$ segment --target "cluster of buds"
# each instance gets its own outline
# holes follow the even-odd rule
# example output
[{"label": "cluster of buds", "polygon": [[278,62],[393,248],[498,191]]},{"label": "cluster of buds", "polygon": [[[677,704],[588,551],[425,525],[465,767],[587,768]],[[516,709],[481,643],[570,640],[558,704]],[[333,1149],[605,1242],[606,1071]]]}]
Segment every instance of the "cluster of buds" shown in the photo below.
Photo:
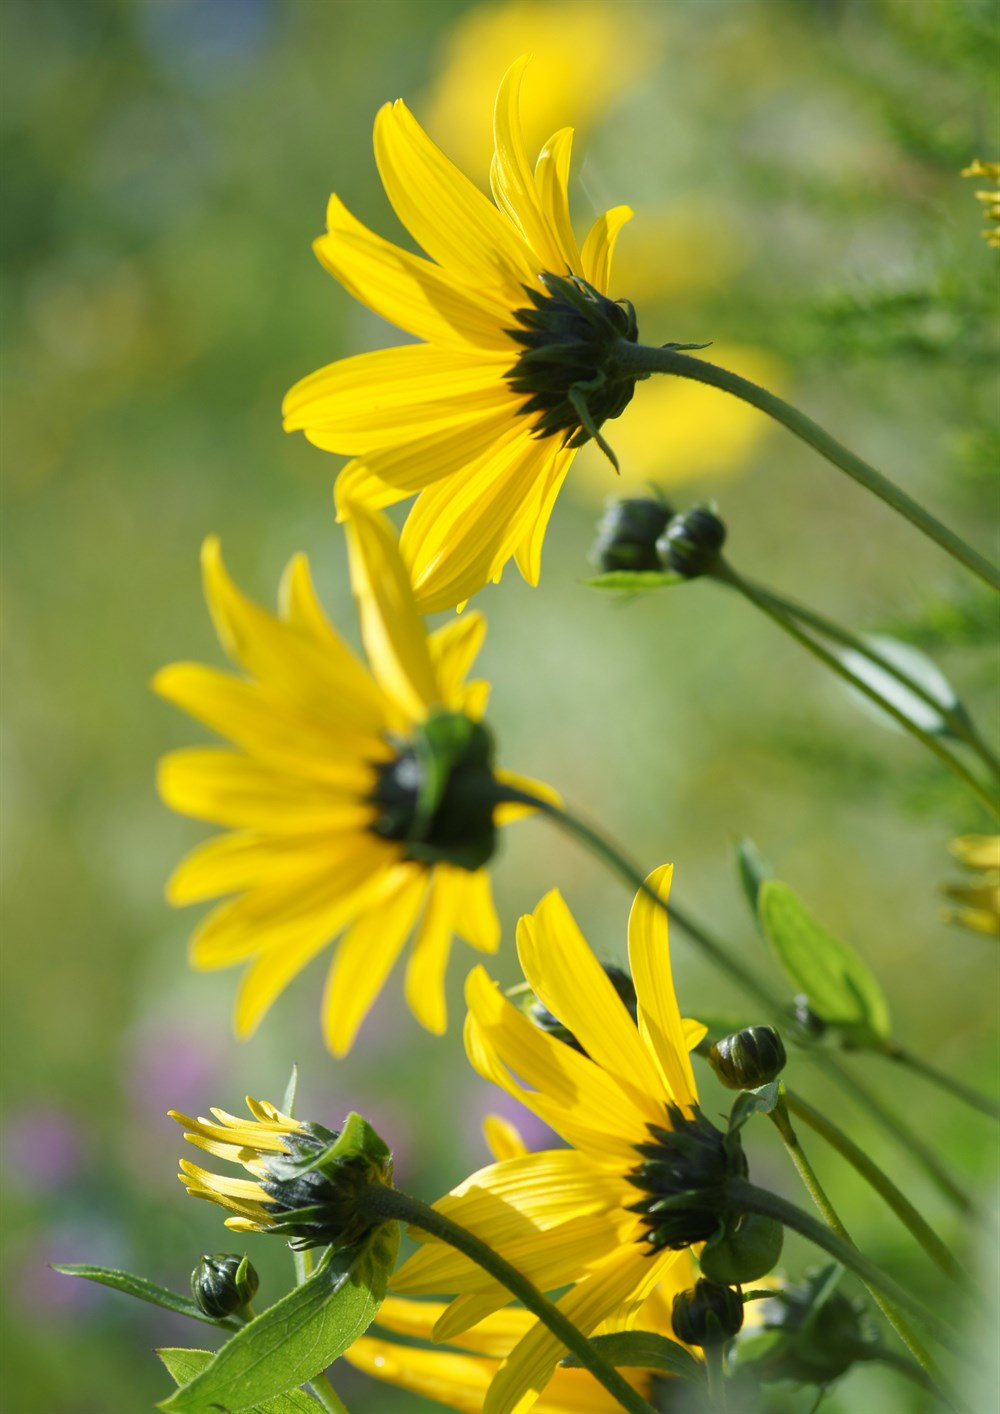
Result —
[{"label": "cluster of buds", "polygon": [[611,502],[598,526],[598,535],[591,552],[592,561],[601,572],[626,571],[659,571],[689,579],[712,573],[718,564],[726,537],[726,527],[713,509],[699,506],[678,515],[665,503],[651,499],[636,498]]}]

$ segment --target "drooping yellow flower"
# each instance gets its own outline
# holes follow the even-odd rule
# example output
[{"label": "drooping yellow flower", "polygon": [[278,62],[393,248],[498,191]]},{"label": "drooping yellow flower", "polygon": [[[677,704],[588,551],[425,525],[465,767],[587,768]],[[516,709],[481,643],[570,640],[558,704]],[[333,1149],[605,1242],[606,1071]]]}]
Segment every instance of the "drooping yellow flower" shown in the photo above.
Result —
[{"label": "drooping yellow flower", "polygon": [[564,127],[545,145],[533,171],[529,164],[517,110],[526,58],[511,66],[496,97],[492,183],[495,206],[432,143],[401,100],[379,110],[374,137],[379,173],[396,213],[430,259],[413,255],[381,239],[358,222],[335,195],[328,207],[328,233],[314,244],[321,263],[357,298],[422,342],[351,357],[315,372],[292,388],[284,402],[284,424],[327,450],[354,456],[337,481],[337,503],[343,517],[356,502],[381,507],[419,493],[399,542],[420,607],[427,612],[462,603],[491,579],[496,581],[512,557],[529,583],[537,584],[544,531],[576,449],[629,402],[635,379],[607,375],[601,370],[608,347],[637,337],[631,305],[608,298],[613,245],[630,209],[618,206],[596,220],[581,248],[570,224],[567,189],[572,130]]},{"label": "drooping yellow flower", "polygon": [[391,1183],[392,1157],[387,1146],[360,1115],[350,1114],[339,1132],[314,1122],[299,1122],[268,1102],[245,1097],[252,1119],[242,1119],[213,1106],[210,1118],[192,1118],[173,1110],[168,1113],[185,1128],[185,1140],[215,1157],[240,1166],[254,1177],[250,1180],[210,1171],[183,1159],[178,1176],[190,1195],[214,1202],[236,1214],[226,1219],[226,1226],[241,1232],[269,1233],[289,1238],[289,1245],[299,1250],[322,1246],[346,1246],[361,1240],[373,1229],[360,1200],[369,1185]]},{"label": "drooping yellow flower", "polygon": [[304,556],[291,560],[282,583],[277,618],[247,599],[226,575],[217,541],[207,540],[202,554],[206,597],[223,647],[242,671],[241,677],[189,662],[166,667],[154,679],[155,690],[228,739],[233,748],[199,747],[172,753],[160,762],[158,782],[162,797],[173,809],[228,829],[187,856],[167,884],[168,900],[177,905],[224,898],[195,931],[191,947],[193,965],[205,969],[247,965],[234,1010],[237,1035],[250,1035],[281,990],[333,939],[339,937],[322,1004],[325,1041],[336,1056],[346,1052],[410,934],[416,934],[406,973],[406,999],[420,1023],[437,1034],[446,1028],[444,976],[453,933],[483,952],[495,951],[500,935],[485,865],[493,852],[498,811],[490,801],[498,779],[517,780],[492,768],[492,740],[482,722],[488,684],[465,679],[486,630],[481,616],[469,615],[426,635],[391,529],[384,517],[358,508],[348,524],[350,567],[370,669],[362,664],[331,628],[316,597]]},{"label": "drooping yellow flower", "polygon": [[978,876],[975,882],[944,885],[941,891],[958,905],[944,913],[945,920],[985,934],[1000,936],[1000,836],[967,835],[953,839],[950,849],[963,866]]},{"label": "drooping yellow flower", "polygon": [[994,223],[980,232],[989,246],[1000,247],[1000,223],[1000,203],[1000,162],[985,162],[980,159],[976,159],[960,174],[964,177],[975,177],[982,178],[992,183],[992,189],[976,191],[975,196],[984,208],[984,214]]},{"label": "drooping yellow flower", "polygon": [[[636,1021],[590,950],[558,892],[552,892],[518,925],[518,952],[526,980],[547,1012],[575,1041],[579,1049],[534,1024],[502,995],[481,967],[474,970],[467,983],[466,1049],[476,1070],[522,1102],[561,1135],[572,1147],[515,1156],[479,1171],[435,1205],[449,1217],[481,1236],[544,1291],[571,1287],[559,1300],[560,1309],[584,1332],[633,1327],[643,1304],[658,1284],[689,1286],[688,1245],[706,1237],[712,1227],[688,1237],[660,1226],[647,1191],[650,1151],[675,1124],[697,1117],[697,1096],[688,1052],[705,1029],[680,1017],[671,979],[665,914],[643,893],[635,898],[629,922],[629,952],[636,997]],[[508,1303],[507,1292],[454,1251],[428,1238],[392,1279],[394,1291],[457,1295],[435,1326],[436,1339],[452,1341]],[[485,1414],[518,1414],[531,1407],[547,1385],[564,1349],[545,1327],[533,1321],[499,1367],[483,1406]],[[666,866],[650,876],[648,884],[665,898],[671,870]]]}]

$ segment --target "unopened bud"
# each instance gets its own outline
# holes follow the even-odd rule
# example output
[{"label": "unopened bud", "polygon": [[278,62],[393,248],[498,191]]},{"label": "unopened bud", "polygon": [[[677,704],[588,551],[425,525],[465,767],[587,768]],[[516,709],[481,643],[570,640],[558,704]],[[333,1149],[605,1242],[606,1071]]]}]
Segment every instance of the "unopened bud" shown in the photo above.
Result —
[{"label": "unopened bud", "polygon": [[731,1287],[700,1279],[693,1288],[677,1294],[674,1299],[672,1310],[672,1326],[677,1339],[688,1345],[703,1348],[722,1345],[737,1334],[743,1325],[743,1302],[741,1294]]},{"label": "unopened bud", "polygon": [[672,508],[658,500],[637,498],[610,502],[598,525],[597,537],[590,553],[591,561],[603,572],[656,570],[661,567],[656,544],[673,515]]},{"label": "unopened bud", "polygon": [[712,1046],[709,1053],[709,1060],[719,1080],[728,1088],[736,1090],[756,1089],[773,1081],[783,1070],[787,1059],[785,1049],[780,1036],[772,1026],[749,1027],[721,1039]]},{"label": "unopened bud", "polygon": [[709,573],[713,569],[726,538],[726,526],[709,508],[699,507],[673,517],[655,544],[662,569],[691,578]]},{"label": "unopened bud", "polygon": [[204,1314],[215,1319],[221,1319],[236,1313],[249,1306],[259,1286],[258,1274],[245,1255],[216,1253],[203,1255],[191,1275],[191,1289],[193,1298]]}]

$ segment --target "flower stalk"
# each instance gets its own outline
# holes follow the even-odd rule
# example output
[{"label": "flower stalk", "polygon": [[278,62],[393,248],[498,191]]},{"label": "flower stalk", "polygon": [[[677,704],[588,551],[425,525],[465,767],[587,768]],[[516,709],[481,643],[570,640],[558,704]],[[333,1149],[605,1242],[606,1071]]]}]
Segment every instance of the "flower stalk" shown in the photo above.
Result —
[{"label": "flower stalk", "polygon": [[654,1414],[652,1407],[624,1377],[598,1354],[587,1337],[531,1282],[483,1241],[430,1206],[398,1189],[373,1184],[364,1193],[362,1203],[367,1217],[374,1223],[393,1219],[414,1226],[454,1248],[475,1263],[502,1285],[548,1328],[552,1333],[629,1414]]},{"label": "flower stalk", "polygon": [[1000,589],[1000,570],[902,490],[868,463],[844,446],[798,409],[751,381],[709,362],[668,346],[661,348],[622,341],[614,349],[615,369],[622,375],[640,376],[659,372],[687,378],[729,393],[756,408],[780,423],[901,515],[963,565],[995,589]]}]

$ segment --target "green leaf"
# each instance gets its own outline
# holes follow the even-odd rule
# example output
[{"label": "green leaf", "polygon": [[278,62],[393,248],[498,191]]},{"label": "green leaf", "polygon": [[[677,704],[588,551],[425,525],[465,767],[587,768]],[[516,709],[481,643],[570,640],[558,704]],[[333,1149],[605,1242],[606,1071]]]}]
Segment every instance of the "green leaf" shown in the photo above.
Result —
[{"label": "green leaf", "polygon": [[757,916],[757,900],[760,887],[768,878],[773,877],[773,870],[767,860],[761,854],[752,840],[745,838],[739,841],[737,847],[737,867],[740,880],[745,895],[756,920]]},{"label": "green leaf", "polygon": [[191,1297],[179,1294],[157,1285],[141,1277],[117,1270],[84,1264],[53,1264],[52,1270],[66,1275],[84,1278],[110,1287],[136,1298],[213,1326],[229,1330],[239,1329],[239,1322],[228,1318],[218,1319],[206,1315]]},{"label": "green leaf", "polygon": [[585,585],[603,590],[640,592],[646,590],[650,590],[685,582],[685,576],[672,572],[649,570],[640,571],[614,570],[582,581]]},{"label": "green leaf", "polygon": [[[607,1362],[615,1367],[641,1367],[664,1372],[698,1384],[704,1384],[703,1366],[684,1347],[660,1334],[642,1331],[624,1331],[591,1337],[590,1343]],[[571,1354],[561,1362],[564,1366],[579,1366],[579,1360]]]},{"label": "green leaf", "polygon": [[[182,1384],[191,1380],[202,1372],[213,1359],[212,1352],[180,1348],[162,1348],[155,1351],[177,1384]],[[318,1403],[299,1388],[279,1395],[248,1408],[247,1414],[316,1414],[319,1408]]]},{"label": "green leaf", "polygon": [[757,1280],[772,1271],[779,1261],[783,1245],[784,1230],[782,1224],[774,1219],[753,1213],[746,1215],[735,1229],[712,1236],[702,1250],[700,1261],[702,1274],[711,1281],[724,1285],[737,1285]]},{"label": "green leaf", "polygon": [[[854,650],[841,650],[839,656],[843,665],[888,702],[914,725],[926,732],[944,736],[954,735],[939,713],[925,700],[906,686],[892,673],[862,652]],[[964,711],[951,684],[928,656],[910,645],[885,635],[869,635],[862,640],[865,645],[931,696],[946,713]],[[852,689],[851,693],[862,707],[891,730],[902,731],[901,727],[869,698]]]},{"label": "green leaf", "polygon": [[888,1006],[878,981],[860,956],[850,947],[832,936],[811,916],[793,890],[777,880],[768,880],[761,885],[758,895],[758,911],[763,932],[783,970],[797,989],[804,993],[813,1012],[829,1025],[842,1029],[854,1045],[877,1047],[892,1034]]},{"label": "green leaf", "polygon": [[245,1326],[222,1347],[204,1369],[158,1407],[174,1414],[218,1414],[219,1409],[244,1410],[303,1384],[330,1365],[367,1329],[381,1305],[398,1250],[399,1226],[394,1222],[380,1225],[362,1243],[338,1251],[328,1250],[312,1277]]},{"label": "green leaf", "polygon": [[293,1064],[290,1077],[285,1092],[282,1107],[283,1113],[293,1118],[296,1100],[298,1081],[298,1070],[297,1065]]}]

